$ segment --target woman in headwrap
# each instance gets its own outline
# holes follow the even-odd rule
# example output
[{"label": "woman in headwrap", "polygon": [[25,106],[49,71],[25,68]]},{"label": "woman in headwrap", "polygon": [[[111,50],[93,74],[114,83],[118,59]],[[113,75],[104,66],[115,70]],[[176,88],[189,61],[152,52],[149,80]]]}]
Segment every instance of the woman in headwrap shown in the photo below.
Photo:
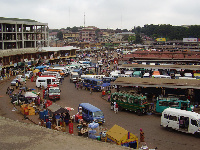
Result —
[{"label": "woman in headwrap", "polygon": [[140,130],[140,142],[144,142],[144,137],[145,139],[144,135],[144,133],[141,127]]}]

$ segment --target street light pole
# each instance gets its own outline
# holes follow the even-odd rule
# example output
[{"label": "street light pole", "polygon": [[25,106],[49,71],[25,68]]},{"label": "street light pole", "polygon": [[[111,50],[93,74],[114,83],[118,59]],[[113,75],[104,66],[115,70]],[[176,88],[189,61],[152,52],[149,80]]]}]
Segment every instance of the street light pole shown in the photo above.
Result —
[{"label": "street light pole", "polygon": [[25,93],[26,91],[26,83],[25,70],[25,60],[24,62],[24,78],[25,82],[24,80],[25,84]]}]

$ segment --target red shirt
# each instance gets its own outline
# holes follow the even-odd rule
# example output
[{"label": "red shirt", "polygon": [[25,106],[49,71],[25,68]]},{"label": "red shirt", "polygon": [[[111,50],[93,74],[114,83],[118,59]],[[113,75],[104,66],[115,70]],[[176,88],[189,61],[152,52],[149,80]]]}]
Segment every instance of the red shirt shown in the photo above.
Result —
[{"label": "red shirt", "polygon": [[116,103],[115,108],[118,108],[118,104],[117,105]]}]

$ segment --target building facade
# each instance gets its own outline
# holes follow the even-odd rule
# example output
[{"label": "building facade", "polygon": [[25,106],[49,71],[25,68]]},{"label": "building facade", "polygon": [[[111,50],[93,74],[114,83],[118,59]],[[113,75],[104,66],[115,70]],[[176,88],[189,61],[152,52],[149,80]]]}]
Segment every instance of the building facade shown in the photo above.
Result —
[{"label": "building facade", "polygon": [[79,41],[79,32],[72,32],[68,33],[64,33],[63,35],[63,39],[68,42],[72,42]]},{"label": "building facade", "polygon": [[98,28],[93,26],[89,26],[84,28],[80,31],[80,40],[83,42],[95,41],[96,37],[96,33],[95,32],[97,28],[98,30]]},{"label": "building facade", "polygon": [[49,46],[49,42],[48,38],[49,34],[48,29],[48,24],[46,23],[41,23],[34,20],[25,19],[11,18],[6,18],[0,17],[0,50],[14,49],[29,48],[45,47]]}]

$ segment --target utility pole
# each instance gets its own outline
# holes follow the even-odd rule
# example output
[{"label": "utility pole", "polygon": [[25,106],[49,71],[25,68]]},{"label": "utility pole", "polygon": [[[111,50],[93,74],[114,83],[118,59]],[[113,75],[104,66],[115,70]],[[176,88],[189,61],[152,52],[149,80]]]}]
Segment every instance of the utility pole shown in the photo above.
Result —
[{"label": "utility pole", "polygon": [[85,26],[85,11],[84,13],[84,28]]}]

